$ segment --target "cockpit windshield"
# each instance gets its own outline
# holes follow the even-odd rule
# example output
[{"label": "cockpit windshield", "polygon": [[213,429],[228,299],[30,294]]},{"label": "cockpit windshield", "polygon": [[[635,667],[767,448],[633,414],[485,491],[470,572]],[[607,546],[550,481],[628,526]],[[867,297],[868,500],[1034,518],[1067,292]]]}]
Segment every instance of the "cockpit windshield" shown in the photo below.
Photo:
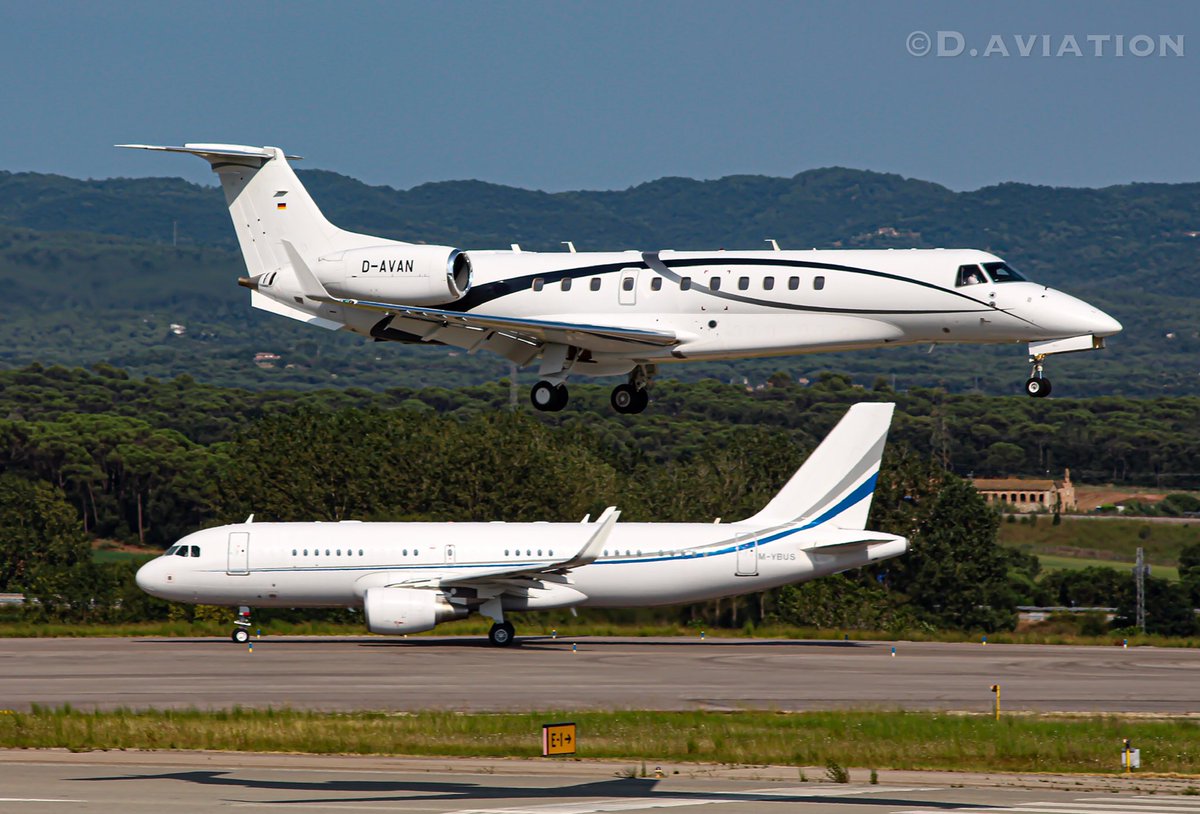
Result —
[{"label": "cockpit windshield", "polygon": [[1027,279],[1013,268],[1006,263],[1002,262],[983,263],[989,275],[995,283],[999,283],[1019,281],[1024,281]]},{"label": "cockpit windshield", "polygon": [[987,280],[979,265],[971,264],[973,265],[963,265],[958,268],[956,283],[956,287],[960,287],[985,283]]}]

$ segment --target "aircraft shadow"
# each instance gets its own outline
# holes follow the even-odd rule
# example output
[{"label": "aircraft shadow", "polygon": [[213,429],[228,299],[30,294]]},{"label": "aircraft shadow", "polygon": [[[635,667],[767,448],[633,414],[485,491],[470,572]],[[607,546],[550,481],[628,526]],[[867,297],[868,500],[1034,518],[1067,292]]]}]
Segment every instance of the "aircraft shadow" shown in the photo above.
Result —
[{"label": "aircraft shadow", "polygon": [[[591,650],[619,647],[623,648],[638,647],[660,649],[664,647],[686,648],[727,646],[746,647],[785,647],[827,649],[856,649],[881,645],[877,642],[832,640],[732,639],[711,639],[704,641],[694,638],[665,639],[647,638],[593,638],[586,636],[573,637],[561,634],[557,639],[550,636],[517,636],[512,647],[528,649],[566,649],[574,642]],[[272,647],[311,647],[321,645],[339,644],[348,646],[402,648],[478,648],[495,649],[484,636],[423,637],[403,638],[333,637],[294,637],[285,636],[269,636],[251,640],[256,644]],[[185,637],[181,638],[139,638],[132,640],[139,644],[179,644],[233,647],[242,647],[222,637]]]},{"label": "aircraft shadow", "polygon": [[413,780],[376,781],[354,780],[307,781],[298,779],[277,780],[235,776],[225,771],[196,770],[164,773],[71,778],[78,782],[143,781],[173,780],[198,785],[282,792],[338,794],[343,796],[306,797],[266,800],[259,798],[244,800],[232,799],[227,802],[261,804],[346,804],[445,801],[511,801],[535,799],[557,800],[587,798],[645,799],[648,807],[653,807],[656,798],[674,801],[766,803],[819,803],[831,805],[898,807],[920,807],[947,810],[970,810],[990,807],[982,804],[959,803],[896,797],[874,797],[850,794],[844,796],[830,795],[826,785],[820,793],[808,795],[802,793],[784,794],[726,791],[658,791],[656,779],[622,778],[556,786],[490,786],[477,783]]}]

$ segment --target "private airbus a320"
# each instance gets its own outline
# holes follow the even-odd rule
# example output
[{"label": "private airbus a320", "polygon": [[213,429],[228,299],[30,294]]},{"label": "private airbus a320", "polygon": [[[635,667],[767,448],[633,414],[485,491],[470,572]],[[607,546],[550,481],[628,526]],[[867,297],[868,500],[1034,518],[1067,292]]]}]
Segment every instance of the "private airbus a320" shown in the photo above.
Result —
[{"label": "private airbus a320", "polygon": [[326,220],[278,148],[219,144],[187,144],[183,146],[119,145],[124,147],[194,154],[207,160],[220,178],[248,272],[238,283],[250,289],[252,306],[330,330],[349,330],[375,339],[493,351],[522,367],[536,362],[540,380],[530,390],[534,408],[559,411],[568,403],[567,379],[574,375],[629,377],[612,390],[611,405],[620,413],[640,413],[648,404],[647,386],[658,365],[931,343],[1027,343],[1031,372],[1024,389],[1035,398],[1051,393],[1043,362],[1052,354],[1098,349],[1123,326],[1089,303],[1026,279],[1000,257],[980,250],[901,250],[540,252],[477,250],[402,242],[343,230]]}]

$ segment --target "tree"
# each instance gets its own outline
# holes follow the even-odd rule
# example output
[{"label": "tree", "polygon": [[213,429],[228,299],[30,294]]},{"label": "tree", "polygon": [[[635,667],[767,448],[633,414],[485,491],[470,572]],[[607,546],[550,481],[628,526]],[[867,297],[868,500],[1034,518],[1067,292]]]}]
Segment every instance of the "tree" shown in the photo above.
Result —
[{"label": "tree", "polygon": [[21,591],[28,588],[35,572],[47,569],[60,570],[90,560],[90,549],[75,510],[66,499],[61,490],[45,482],[31,481],[12,474],[0,475],[0,591]]}]

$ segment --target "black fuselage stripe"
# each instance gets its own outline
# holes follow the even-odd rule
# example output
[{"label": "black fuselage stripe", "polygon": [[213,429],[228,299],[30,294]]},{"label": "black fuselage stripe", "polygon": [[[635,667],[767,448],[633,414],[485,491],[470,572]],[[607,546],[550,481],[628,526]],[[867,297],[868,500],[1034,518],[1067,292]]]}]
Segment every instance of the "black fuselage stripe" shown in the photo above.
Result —
[{"label": "black fuselage stripe", "polygon": [[[812,261],[766,258],[740,258],[728,257],[673,260],[669,263],[661,260],[656,252],[643,254],[641,260],[576,267],[509,278],[472,287],[464,297],[451,304],[444,305],[442,310],[467,312],[506,296],[530,290],[535,279],[541,279],[546,286],[566,279],[580,279],[615,273],[630,269],[647,269],[677,283],[682,279],[671,268],[705,266],[770,266],[826,270],[871,276],[919,286],[963,298],[978,307],[958,309],[855,309],[805,305],[761,299],[712,289],[693,282],[692,290],[721,299],[759,306],[802,312],[862,314],[953,314],[1002,311],[989,304],[958,291],[927,282],[876,270]],[[1003,311],[1001,312],[1025,322],[1029,321]]]}]

